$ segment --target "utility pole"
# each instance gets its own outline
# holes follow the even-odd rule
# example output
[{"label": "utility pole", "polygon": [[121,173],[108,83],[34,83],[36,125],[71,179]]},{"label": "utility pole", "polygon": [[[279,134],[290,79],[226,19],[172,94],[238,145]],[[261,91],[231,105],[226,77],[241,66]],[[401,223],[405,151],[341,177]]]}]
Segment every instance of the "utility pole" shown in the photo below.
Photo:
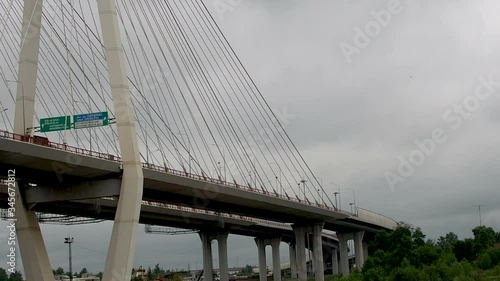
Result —
[{"label": "utility pole", "polygon": [[478,205],[479,216],[480,226],[482,226],[481,210],[481,205]]},{"label": "utility pole", "polygon": [[69,248],[69,265],[70,281],[74,280],[73,279],[72,265],[72,261],[71,244],[74,242],[74,238],[72,237],[67,237],[69,238],[65,238],[65,244],[68,244]]}]

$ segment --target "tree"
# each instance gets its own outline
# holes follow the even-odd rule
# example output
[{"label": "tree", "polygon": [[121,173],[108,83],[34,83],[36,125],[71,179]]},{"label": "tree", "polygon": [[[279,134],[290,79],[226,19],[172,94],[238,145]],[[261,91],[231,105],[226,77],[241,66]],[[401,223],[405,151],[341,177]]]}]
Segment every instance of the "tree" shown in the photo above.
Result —
[{"label": "tree", "polygon": [[474,234],[473,249],[474,254],[478,254],[490,247],[493,246],[496,240],[496,234],[493,228],[484,226],[478,226],[472,230],[473,234]]},{"label": "tree", "polygon": [[85,268],[83,268],[80,272],[80,277],[84,274],[88,273],[87,269]]},{"label": "tree", "polygon": [[62,267],[58,267],[54,272],[55,275],[63,275],[64,273],[64,269]]},{"label": "tree", "polygon": [[412,236],[412,241],[414,245],[414,247],[420,247],[424,245],[425,245],[425,239],[426,235],[422,232],[420,227],[418,227],[413,231]]},{"label": "tree", "polygon": [[252,266],[251,266],[247,264],[241,271],[241,273],[248,274],[249,274],[253,273],[253,269]]},{"label": "tree", "polygon": [[6,269],[0,268],[0,281],[9,281],[9,277],[6,271],[4,270]]},{"label": "tree", "polygon": [[475,258],[472,248],[473,248],[473,240],[471,239],[466,239],[462,241],[461,240],[456,242],[453,248],[453,253],[459,262],[460,261],[464,260],[473,261]]},{"label": "tree", "polygon": [[446,250],[452,250],[454,246],[458,241],[459,240],[457,235],[455,233],[451,232],[448,232],[444,237],[442,236],[438,238],[437,244],[441,249]]},{"label": "tree", "polygon": [[148,267],[147,275],[147,279],[150,280],[152,280],[156,278],[158,276],[154,276],[154,275],[150,267]]},{"label": "tree", "polygon": [[21,272],[17,271],[16,271],[12,273],[11,273],[9,277],[9,281],[23,281],[23,278]]}]

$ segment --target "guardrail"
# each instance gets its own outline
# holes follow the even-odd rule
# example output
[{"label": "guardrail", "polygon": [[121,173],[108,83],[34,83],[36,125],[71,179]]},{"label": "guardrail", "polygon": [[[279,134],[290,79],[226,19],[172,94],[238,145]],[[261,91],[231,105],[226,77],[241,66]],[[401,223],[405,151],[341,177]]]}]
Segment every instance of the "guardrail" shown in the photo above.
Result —
[{"label": "guardrail", "polygon": [[[263,189],[254,188],[247,186],[208,177],[205,175],[192,174],[187,172],[164,167],[149,163],[142,163],[142,168],[162,172],[178,176],[221,185],[264,195],[298,203],[345,214],[351,216],[357,216],[354,214],[340,210],[335,207],[331,207],[324,204],[312,203],[306,198],[304,201],[297,197],[290,197],[288,194],[282,195],[275,192],[273,193]],[[2,138],[25,142],[45,147],[77,154],[111,161],[121,163],[122,159],[121,157],[106,153],[84,149],[50,141],[46,138],[35,136],[27,136],[0,130],[0,137]]]}]

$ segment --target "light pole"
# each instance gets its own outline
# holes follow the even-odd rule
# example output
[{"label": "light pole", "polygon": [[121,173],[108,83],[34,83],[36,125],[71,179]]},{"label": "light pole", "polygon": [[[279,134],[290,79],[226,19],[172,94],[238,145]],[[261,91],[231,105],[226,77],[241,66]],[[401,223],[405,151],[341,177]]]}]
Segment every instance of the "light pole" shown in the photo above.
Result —
[{"label": "light pole", "polygon": [[[337,195],[339,195],[339,201],[340,199],[340,193],[338,192],[334,192],[335,200],[335,205],[337,208]],[[337,209],[340,209],[340,205],[339,208]]]},{"label": "light pole", "polygon": [[[306,200],[306,197],[305,184],[307,181],[308,180],[303,179],[300,181],[303,185],[303,190],[304,200]],[[299,185],[300,187],[300,182]]]},{"label": "light pole", "polygon": [[21,86],[22,94],[22,98],[23,116],[23,130],[24,134],[22,135],[26,135],[26,129],[25,112],[25,101],[24,86],[22,82],[18,80],[6,80],[7,82],[16,83],[20,84]]},{"label": "light pole", "polygon": [[321,188],[317,189],[318,193],[319,198],[320,197],[323,204],[324,205],[325,205],[324,201],[324,197],[323,192],[321,192],[319,191],[323,189],[322,185],[323,187],[323,180],[321,178],[317,177],[315,178],[318,179],[320,182],[320,187]]},{"label": "light pole", "polygon": [[356,206],[356,202],[355,189],[351,188],[346,188],[344,189],[352,190],[353,194],[353,202],[355,208]]},{"label": "light pole", "polygon": [[69,238],[65,238],[65,244],[68,244],[69,248],[69,265],[70,281],[74,280],[73,279],[72,264],[71,243],[72,244],[74,242],[74,238],[72,237],[67,237]]},{"label": "light pole", "polygon": [[189,135],[188,135],[184,133],[175,133],[175,134],[180,135],[182,135],[180,136],[185,135],[188,140],[188,162],[189,170],[189,174],[191,174],[191,152],[192,148],[190,140]]},{"label": "light pole", "polygon": [[[269,163],[272,165],[276,165],[278,168],[280,173],[279,178],[279,184],[280,194],[283,195],[282,177],[282,171],[280,166],[276,163]],[[276,177],[276,178],[278,182],[278,177]],[[278,189],[278,186],[277,187]]]},{"label": "light pole", "polygon": [[225,154],[225,150],[224,146],[216,144],[213,144],[213,145],[218,147],[222,147],[223,153],[222,158],[223,156],[223,160],[224,176],[224,183],[226,180],[226,165]]},{"label": "light pole", "polygon": [[[247,154],[243,154],[243,155],[247,156],[250,162],[253,169],[254,177],[254,187],[256,187],[257,176],[257,172],[255,166],[255,160],[254,158],[252,162],[252,160],[251,155]],[[251,172],[250,170],[249,173]]]},{"label": "light pole", "polygon": [[351,206],[351,213],[353,213],[354,215],[353,208],[354,203],[350,203],[349,205]]}]

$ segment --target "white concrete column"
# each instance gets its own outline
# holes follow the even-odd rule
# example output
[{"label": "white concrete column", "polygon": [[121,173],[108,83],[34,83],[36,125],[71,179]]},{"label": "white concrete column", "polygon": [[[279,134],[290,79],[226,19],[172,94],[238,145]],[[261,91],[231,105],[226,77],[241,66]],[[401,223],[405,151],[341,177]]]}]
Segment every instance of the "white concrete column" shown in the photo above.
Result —
[{"label": "white concrete column", "polygon": [[[41,23],[43,8],[43,0],[35,1],[29,0],[25,0],[23,8],[23,17],[21,39],[21,46],[19,60],[18,76],[16,84],[17,91],[16,96],[14,119],[14,133],[24,135],[28,132],[26,129],[33,126],[35,93],[37,78],[39,55],[39,50]],[[41,231],[39,225],[35,212],[29,210],[29,206],[25,205],[22,199],[22,188],[16,183],[15,187],[16,193],[16,197],[15,214],[11,214],[17,219],[15,226],[17,234],[17,238],[25,273],[27,280],[53,281],[54,278]]]},{"label": "white concrete column", "polygon": [[364,257],[363,243],[364,231],[360,231],[355,233],[354,234],[354,239],[355,255],[356,267],[360,270],[362,269],[365,260]]},{"label": "white concrete column", "polygon": [[143,174],[135,125],[134,113],[129,89],[125,56],[122,45],[120,25],[118,19],[116,7],[116,0],[99,0],[97,2],[100,20],[110,83],[119,142],[122,158],[123,173],[121,189],[115,218],[103,276],[103,281],[130,280],[135,251],[137,230],[141,207],[143,188]]},{"label": "white concrete column", "polygon": [[267,273],[266,256],[265,247],[266,245],[264,239],[259,238],[255,238],[255,241],[257,245],[258,249],[259,269],[259,280],[262,281],[267,281]]},{"label": "white concrete column", "polygon": [[13,218],[18,219],[15,222],[16,233],[25,272],[26,280],[54,281],[54,278],[44,242],[35,212],[29,210],[22,199],[22,191],[20,187],[23,184],[16,183],[16,197],[15,213]]},{"label": "white concrete column", "polygon": [[324,224],[322,223],[317,223],[313,225],[313,259],[314,263],[315,281],[324,281],[324,265],[322,245],[322,232]]},{"label": "white concrete column", "polygon": [[228,264],[228,255],[227,244],[228,232],[219,232],[217,235],[218,245],[219,263],[220,281],[229,281]]},{"label": "white concrete column", "polygon": [[336,233],[337,237],[339,240],[339,250],[340,258],[339,262],[340,272],[343,276],[348,276],[350,272],[349,271],[348,251],[347,244],[348,239],[348,235],[344,234]]},{"label": "white concrete column", "polygon": [[273,280],[276,281],[281,281],[281,271],[280,252],[280,248],[281,238],[273,238],[271,241],[272,250],[273,268]]},{"label": "white concrete column", "polygon": [[13,84],[17,83],[17,88],[15,108],[14,129],[14,133],[25,135],[27,132],[27,128],[33,127],[35,95],[39,57],[39,52],[40,36],[43,0],[36,1],[28,0],[24,0],[23,18],[21,40],[21,47],[19,61],[18,77],[17,82],[8,82]]},{"label": "white concrete column", "polygon": [[213,281],[213,274],[212,276],[213,270],[212,253],[211,240],[212,240],[209,234],[205,232],[201,232],[199,233],[202,243],[202,247],[203,267],[203,271],[204,281]]},{"label": "white concrete column", "polygon": [[298,226],[292,225],[295,236],[296,242],[296,254],[297,260],[298,276],[298,280],[301,281],[306,281],[307,279],[306,259],[305,250],[305,230],[303,226]]},{"label": "white concrete column", "polygon": [[332,272],[335,276],[335,274],[339,274],[339,270],[338,255],[338,250],[335,248],[333,248],[332,251]]},{"label": "white concrete column", "polygon": [[297,278],[297,264],[296,251],[296,247],[294,243],[290,243],[289,246],[290,263],[291,277],[293,279]]}]

